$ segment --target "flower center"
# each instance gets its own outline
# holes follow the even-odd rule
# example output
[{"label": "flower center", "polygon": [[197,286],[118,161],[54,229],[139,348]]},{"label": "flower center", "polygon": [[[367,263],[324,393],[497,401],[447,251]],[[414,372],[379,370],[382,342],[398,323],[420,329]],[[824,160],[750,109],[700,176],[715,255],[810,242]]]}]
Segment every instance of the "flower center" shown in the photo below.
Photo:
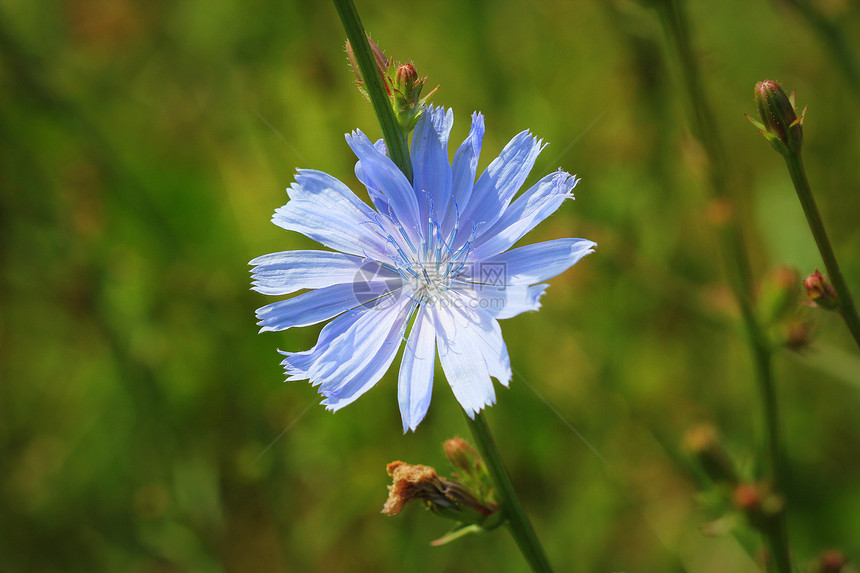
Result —
[{"label": "flower center", "polygon": [[419,304],[435,306],[448,303],[456,294],[455,281],[468,275],[469,266],[466,260],[470,252],[475,232],[474,227],[468,240],[458,248],[454,249],[452,242],[457,235],[459,224],[459,216],[447,238],[443,236],[440,225],[437,221],[431,206],[426,228],[421,236],[416,229],[407,230],[391,212],[387,217],[380,213],[376,222],[386,240],[395,271],[401,276],[409,296]]},{"label": "flower center", "polygon": [[450,288],[458,273],[446,272],[450,265],[441,261],[433,261],[421,262],[415,261],[410,264],[408,275],[404,277],[406,279],[413,297],[419,304],[436,305],[449,299],[452,294]]}]

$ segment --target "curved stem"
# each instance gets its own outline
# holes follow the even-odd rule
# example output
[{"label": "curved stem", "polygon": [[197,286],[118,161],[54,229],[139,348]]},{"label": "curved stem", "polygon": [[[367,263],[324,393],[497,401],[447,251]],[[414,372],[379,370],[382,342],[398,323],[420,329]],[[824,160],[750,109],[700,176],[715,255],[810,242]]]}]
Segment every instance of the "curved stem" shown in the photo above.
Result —
[{"label": "curved stem", "polygon": [[790,153],[784,157],[799,200],[827,271],[831,283],[838,296],[839,310],[856,343],[860,346],[860,320],[850,292],[840,269],[829,240],[807,178],[800,153]]},{"label": "curved stem", "polygon": [[515,540],[525,558],[534,572],[538,573],[551,572],[551,566],[531,524],[514,490],[512,482],[481,411],[477,412],[473,421],[467,415],[467,422],[478,447],[480,453],[496,486],[500,499],[500,503],[508,519],[508,525]]},{"label": "curved stem", "polygon": [[389,156],[411,182],[412,179],[412,167],[405,133],[400,128],[383,85],[381,77],[356,8],[352,0],[333,0],[346,33],[352,47],[370,99],[380,125]]}]

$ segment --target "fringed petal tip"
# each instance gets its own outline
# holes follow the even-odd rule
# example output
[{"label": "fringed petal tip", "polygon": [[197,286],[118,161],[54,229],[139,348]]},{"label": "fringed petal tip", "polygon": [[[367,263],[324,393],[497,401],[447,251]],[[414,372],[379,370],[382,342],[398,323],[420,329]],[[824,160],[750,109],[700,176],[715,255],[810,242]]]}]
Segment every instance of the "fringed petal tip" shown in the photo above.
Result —
[{"label": "fringed petal tip", "polygon": [[526,312],[534,312],[539,310],[542,306],[541,299],[550,285],[546,283],[541,284],[528,286],[528,292],[527,297],[530,304]]},{"label": "fringed petal tip", "polygon": [[495,396],[493,396],[493,399],[487,402],[482,405],[476,407],[470,407],[462,406],[466,414],[470,419],[474,420],[476,415],[477,414],[483,411],[487,408],[495,405]]}]

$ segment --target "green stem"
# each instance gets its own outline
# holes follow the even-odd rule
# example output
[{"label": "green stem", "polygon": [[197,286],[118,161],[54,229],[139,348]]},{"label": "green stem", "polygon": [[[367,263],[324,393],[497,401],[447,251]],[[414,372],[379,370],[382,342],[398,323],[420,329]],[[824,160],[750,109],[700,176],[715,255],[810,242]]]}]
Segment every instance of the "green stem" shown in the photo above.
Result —
[{"label": "green stem", "polygon": [[380,125],[389,156],[411,182],[412,179],[412,167],[405,132],[400,128],[393,111],[367,37],[356,8],[352,0],[333,0],[346,33],[352,47],[370,99]]},{"label": "green stem", "polygon": [[508,525],[512,534],[522,553],[534,572],[539,573],[552,571],[550,564],[531,524],[515,492],[509,475],[481,411],[477,412],[473,421],[467,415],[467,422],[482,457],[496,486],[500,499],[500,503],[508,519]]},{"label": "green stem", "polygon": [[[689,29],[684,12],[678,0],[662,0],[656,3],[670,45],[677,55],[691,114],[691,129],[705,150],[709,161],[708,166],[709,182],[714,199],[728,206],[731,213],[720,229],[721,251],[734,295],[738,303],[749,344],[760,393],[765,430],[764,446],[770,478],[776,491],[782,494],[784,482],[784,468],[779,427],[779,415],[771,363],[772,348],[756,313],[753,298],[753,283],[751,267],[742,229],[735,214],[727,176],[728,170],[726,156],[708,104],[689,36]],[[785,512],[779,512],[762,532],[771,556],[769,568],[780,573],[790,573],[791,567]]]},{"label": "green stem", "polygon": [[840,269],[828,237],[813,195],[810,188],[800,153],[790,153],[785,156],[785,160],[798,197],[826,268],[830,280],[837,294],[840,312],[856,343],[860,346],[860,321],[853,299]]}]

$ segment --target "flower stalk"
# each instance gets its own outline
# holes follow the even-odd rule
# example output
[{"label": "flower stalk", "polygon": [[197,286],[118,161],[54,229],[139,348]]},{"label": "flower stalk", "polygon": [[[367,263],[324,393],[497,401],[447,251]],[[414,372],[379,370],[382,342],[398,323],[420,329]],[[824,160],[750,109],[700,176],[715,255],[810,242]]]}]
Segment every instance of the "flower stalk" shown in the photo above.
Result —
[{"label": "flower stalk", "polygon": [[356,61],[362,76],[364,85],[380,125],[389,156],[411,182],[414,177],[407,142],[407,134],[402,130],[391,106],[383,83],[383,79],[378,69],[378,62],[372,51],[356,8],[352,0],[333,0],[355,56]]},{"label": "flower stalk", "polygon": [[810,187],[802,161],[801,154],[797,151],[783,156],[807,221],[825,265],[829,278],[836,293],[838,309],[844,320],[856,343],[860,348],[860,319],[850,291],[844,278],[833,250]]},{"label": "flower stalk", "polygon": [[746,116],[784,159],[807,221],[835,291],[834,306],[841,314],[856,343],[860,346],[860,320],[850,292],[839,267],[807,178],[801,155],[803,136],[802,129],[806,109],[798,117],[793,94],[788,97],[777,82],[770,80],[756,83],[755,98],[762,122],[760,123]]},{"label": "flower stalk", "polygon": [[[753,302],[753,282],[749,259],[742,228],[732,212],[718,227],[725,267],[728,272],[731,286],[739,307],[750,347],[757,382],[760,392],[765,435],[764,444],[766,464],[773,490],[781,494],[784,481],[784,466],[780,434],[779,413],[771,362],[772,348]],[[691,130],[702,145],[709,159],[708,169],[711,191],[716,202],[731,206],[734,202],[730,196],[727,163],[723,145],[719,139],[714,119],[708,105],[689,35],[689,29],[683,8],[678,0],[659,0],[655,2],[670,46],[677,56],[691,115]],[[774,516],[773,526],[763,532],[771,556],[769,568],[779,573],[791,573],[791,565],[787,529],[784,510]]]},{"label": "flower stalk", "polygon": [[474,420],[466,416],[467,422],[478,449],[497,488],[497,496],[508,520],[508,526],[523,555],[535,573],[543,573],[552,571],[550,564],[533,528],[519,500],[489,428],[483,416],[483,412],[476,412]]}]

